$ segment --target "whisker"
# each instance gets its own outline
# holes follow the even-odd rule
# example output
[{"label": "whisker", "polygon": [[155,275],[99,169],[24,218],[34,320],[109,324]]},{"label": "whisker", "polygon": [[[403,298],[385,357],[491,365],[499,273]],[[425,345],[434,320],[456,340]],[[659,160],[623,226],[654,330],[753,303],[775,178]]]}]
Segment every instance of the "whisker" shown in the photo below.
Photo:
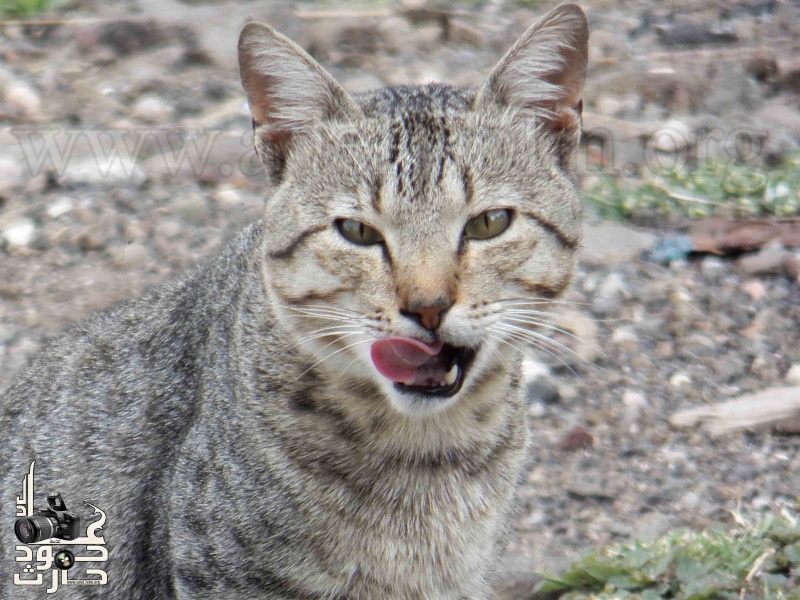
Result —
[{"label": "whisker", "polygon": [[543,334],[513,325],[502,323],[497,326],[502,330],[516,334],[517,338],[523,341],[527,340],[532,343],[539,345],[545,345],[557,349],[565,355],[575,360],[581,361],[582,360],[575,350]]},{"label": "whisker", "polygon": [[[508,338],[525,343],[548,354],[557,360],[575,376],[580,379],[582,378],[571,365],[566,362],[562,357],[553,350],[542,344],[542,341],[554,342],[545,336],[541,336],[542,339],[536,340],[523,337],[518,333],[512,332],[507,332]],[[512,343],[508,339],[504,341],[521,352],[526,353],[526,350]],[[563,351],[564,346],[555,342],[557,348]]]},{"label": "whisker", "polygon": [[553,324],[532,319],[527,319],[520,317],[515,317],[511,316],[506,318],[507,321],[511,321],[517,323],[524,323],[534,325],[548,330],[557,332],[567,336],[573,339],[579,343],[593,350],[599,354],[605,356],[605,352],[600,348],[580,337],[574,333],[568,330]]},{"label": "whisker", "polygon": [[[339,341],[349,337],[363,333],[363,332],[359,330],[350,333],[339,335],[333,340],[314,353],[311,358],[314,359],[318,357],[323,351],[332,345],[336,344]],[[319,337],[328,337],[327,335],[323,335]]]},{"label": "whisker", "polygon": [[359,345],[366,343],[370,343],[374,342],[374,339],[369,339],[365,340],[360,340],[344,347],[324,357],[310,366],[291,382],[294,383],[306,374],[317,366],[321,364],[325,361],[342,352]]}]

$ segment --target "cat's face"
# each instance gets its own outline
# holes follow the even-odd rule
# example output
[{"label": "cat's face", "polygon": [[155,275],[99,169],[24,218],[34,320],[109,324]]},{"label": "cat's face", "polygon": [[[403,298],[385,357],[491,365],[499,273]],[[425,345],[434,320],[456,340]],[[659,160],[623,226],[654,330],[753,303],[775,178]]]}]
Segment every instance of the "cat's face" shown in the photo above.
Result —
[{"label": "cat's face", "polygon": [[[290,328],[313,366],[378,383],[395,408],[404,413],[426,414],[447,408],[506,369],[515,350],[546,339],[555,301],[571,280],[580,229],[580,203],[570,171],[578,132],[576,104],[585,66],[585,20],[577,7],[568,7],[564,15],[546,18],[526,34],[497,68],[482,90],[462,92],[440,85],[385,90],[355,98],[346,95],[311,59],[270,32],[243,33],[242,72],[257,126],[259,149],[279,187],[268,201],[264,221],[266,244],[266,282],[282,321]],[[533,85],[518,82],[518,61],[536,62],[525,51],[538,53],[540,67],[549,65],[568,81],[543,84],[542,68]],[[297,89],[309,88],[288,102],[282,95],[279,65],[288,60],[292,66],[281,75]],[[551,49],[557,58],[531,45],[559,28],[563,30]],[[309,105],[315,109],[311,117],[301,111]],[[254,99],[254,79],[261,84]]]}]

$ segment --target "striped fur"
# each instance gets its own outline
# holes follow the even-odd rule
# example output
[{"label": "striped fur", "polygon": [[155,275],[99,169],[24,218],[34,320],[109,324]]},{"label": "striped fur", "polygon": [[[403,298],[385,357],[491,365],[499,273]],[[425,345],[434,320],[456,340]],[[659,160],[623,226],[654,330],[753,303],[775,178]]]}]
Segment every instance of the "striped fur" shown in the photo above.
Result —
[{"label": "striped fur", "polygon": [[[537,341],[547,349],[553,307],[571,280],[580,230],[580,205],[571,166],[579,123],[573,116],[585,69],[586,21],[579,8],[568,4],[553,11],[524,35],[479,90],[458,90],[444,84],[389,88],[351,97],[303,51],[265,25],[247,25],[240,41],[241,73],[253,114],[257,146],[274,189],[261,222],[248,228],[223,254],[140,298],[93,316],[56,339],[1,398],[0,441],[6,450],[0,500],[0,600],[29,596],[12,584],[14,499],[31,459],[37,459],[37,489],[58,489],[76,508],[84,498],[107,511],[108,586],[67,586],[61,598],[339,600],[487,600],[510,527],[515,489],[525,457],[526,427],[519,374],[520,348]],[[436,401],[400,392],[373,367],[368,354],[373,340],[400,335],[476,349],[477,355],[458,394]],[[465,239],[465,223],[484,212],[502,208],[511,212],[510,226],[496,238]],[[336,222],[352,218],[378,230],[384,243],[358,247],[339,234]],[[408,316],[408,307],[448,305],[433,333]]]}]

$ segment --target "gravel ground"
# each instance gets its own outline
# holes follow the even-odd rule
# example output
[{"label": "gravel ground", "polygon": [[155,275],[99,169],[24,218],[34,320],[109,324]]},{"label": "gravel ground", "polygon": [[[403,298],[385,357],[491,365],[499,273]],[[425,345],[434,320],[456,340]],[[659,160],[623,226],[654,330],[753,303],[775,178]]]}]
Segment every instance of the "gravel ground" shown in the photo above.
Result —
[{"label": "gravel ground", "polygon": [[[474,85],[535,16],[526,3],[496,2],[462,4],[354,9],[346,19],[333,3],[181,3],[170,0],[138,0],[122,3],[69,2],[46,25],[0,24],[0,389],[49,337],[91,311],[129,297],[206,257],[261,213],[262,179],[249,148],[249,119],[236,72],[235,45],[238,30],[248,17],[268,21],[303,44],[352,90],[439,78]],[[647,231],[588,220],[586,249],[561,327],[576,336],[559,339],[571,349],[543,355],[547,366],[531,367],[530,410],[534,438],[515,540],[508,555],[506,580],[521,582],[505,596],[521,599],[538,569],[562,567],[582,550],[635,536],[649,537],[675,526],[703,527],[728,520],[731,509],[762,511],[796,505],[800,488],[800,437],[766,432],[736,433],[714,439],[700,429],[672,429],[666,419],[677,410],[721,401],[768,388],[800,384],[800,286],[771,267],[707,255],[659,266],[641,257],[674,223]],[[593,29],[586,127],[613,126],[615,156],[625,168],[643,169],[642,132],[666,123],[690,135],[706,126],[729,132],[741,126],[763,133],[754,161],[778,161],[800,141],[799,6],[777,0],[723,2],[648,1],[611,3],[598,0],[585,3]],[[133,159],[104,160],[92,140],[142,141]],[[73,144],[67,160],[37,166],[27,163],[47,139]],[[203,156],[179,166],[170,163],[166,149],[192,146]],[[713,150],[720,156],[731,149],[723,143]]]}]

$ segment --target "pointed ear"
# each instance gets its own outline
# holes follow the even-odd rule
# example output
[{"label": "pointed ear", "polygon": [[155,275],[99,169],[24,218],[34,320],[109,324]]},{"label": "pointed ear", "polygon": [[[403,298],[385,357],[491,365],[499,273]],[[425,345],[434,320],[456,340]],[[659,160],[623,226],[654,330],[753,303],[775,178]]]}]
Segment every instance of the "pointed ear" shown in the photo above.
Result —
[{"label": "pointed ear", "polygon": [[351,97],[317,62],[296,44],[267,25],[253,22],[246,25],[240,35],[238,47],[240,75],[252,114],[256,149],[274,185],[278,185],[282,179],[285,165],[296,139],[322,121],[337,119],[356,119],[363,115]]},{"label": "pointed ear", "polygon": [[552,10],[526,31],[496,66],[476,97],[476,108],[486,110],[493,104],[514,109],[517,113],[529,114],[545,127],[567,141],[573,140],[576,145],[579,137],[582,106],[581,96],[588,60],[588,25],[584,12],[576,4],[564,4]]}]

